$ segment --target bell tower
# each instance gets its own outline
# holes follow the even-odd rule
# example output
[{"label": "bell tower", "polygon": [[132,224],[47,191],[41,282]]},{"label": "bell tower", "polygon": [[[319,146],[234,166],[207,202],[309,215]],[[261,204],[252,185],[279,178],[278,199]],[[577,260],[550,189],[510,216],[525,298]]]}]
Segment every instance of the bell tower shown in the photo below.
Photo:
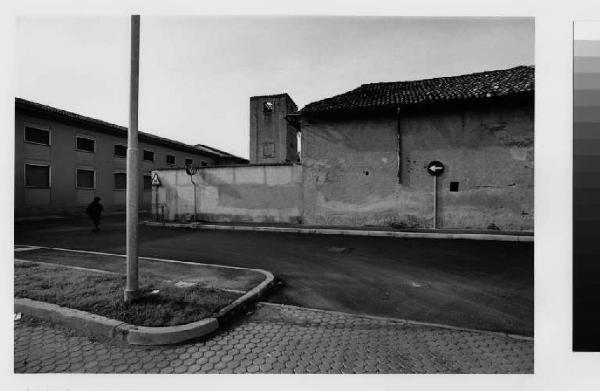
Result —
[{"label": "bell tower", "polygon": [[255,96],[250,98],[250,164],[298,162],[297,129],[286,120],[287,115],[297,111],[297,106],[287,93],[275,95]]}]

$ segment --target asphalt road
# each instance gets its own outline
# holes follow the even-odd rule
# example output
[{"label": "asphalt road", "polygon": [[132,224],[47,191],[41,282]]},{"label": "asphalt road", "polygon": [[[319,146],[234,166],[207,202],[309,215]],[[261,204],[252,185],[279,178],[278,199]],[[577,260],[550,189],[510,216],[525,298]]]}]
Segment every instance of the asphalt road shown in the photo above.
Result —
[{"label": "asphalt road", "polygon": [[[219,231],[156,228],[140,226],[140,255],[235,266],[267,269],[283,282],[268,301],[321,309],[398,318],[478,329],[533,335],[533,243],[456,240],[405,239],[374,237]],[[94,233],[86,220],[72,220],[41,222],[24,222],[15,224],[15,243],[121,253],[125,252],[125,227],[122,217],[105,220],[100,233]]]}]

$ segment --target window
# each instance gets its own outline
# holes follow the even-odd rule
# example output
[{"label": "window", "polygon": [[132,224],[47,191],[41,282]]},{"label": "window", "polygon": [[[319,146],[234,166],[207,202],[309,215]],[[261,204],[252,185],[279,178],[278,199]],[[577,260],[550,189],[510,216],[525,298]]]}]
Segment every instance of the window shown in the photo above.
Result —
[{"label": "window", "polygon": [[115,144],[114,147],[114,156],[119,157],[125,158],[127,155],[127,147],[123,145]]},{"label": "window", "polygon": [[84,169],[76,169],[76,188],[84,188],[91,189],[95,188],[95,174],[94,170]]},{"label": "window", "polygon": [[95,150],[95,140],[90,138],[81,136],[77,136],[76,139],[76,149],[79,151],[89,152],[93,153]]},{"label": "window", "polygon": [[201,166],[208,166],[208,163],[205,161],[201,161]]},{"label": "window", "polygon": [[166,163],[169,165],[174,165],[176,164],[176,160],[174,155],[166,155]]},{"label": "window", "polygon": [[262,144],[263,150],[263,158],[270,158],[274,157],[274,143],[264,143]]},{"label": "window", "polygon": [[263,105],[263,110],[265,113],[269,113],[273,112],[274,106],[272,102],[265,102]]},{"label": "window", "polygon": [[459,190],[459,182],[450,182],[450,192],[458,192]]},{"label": "window", "polygon": [[33,187],[46,188],[50,187],[50,165],[45,165],[25,164],[25,187]]},{"label": "window", "polygon": [[185,160],[185,164],[186,166],[194,164],[193,163],[193,159],[189,158],[186,158]]},{"label": "window", "polygon": [[154,160],[154,153],[153,151],[145,150],[143,152],[143,159],[144,161],[148,161],[153,162]]},{"label": "window", "polygon": [[50,131],[30,126],[25,126],[25,141],[31,143],[46,145],[50,145]]},{"label": "window", "polygon": [[116,172],[113,174],[114,178],[114,190],[125,190],[126,188],[126,173]]},{"label": "window", "polygon": [[145,191],[152,190],[152,179],[151,175],[143,175],[143,190]]}]

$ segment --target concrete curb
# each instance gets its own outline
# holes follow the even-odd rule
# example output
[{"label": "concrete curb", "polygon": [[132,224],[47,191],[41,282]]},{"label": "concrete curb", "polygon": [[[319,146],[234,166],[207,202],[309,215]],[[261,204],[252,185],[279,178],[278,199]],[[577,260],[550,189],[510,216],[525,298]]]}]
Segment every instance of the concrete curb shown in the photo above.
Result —
[{"label": "concrete curb", "polygon": [[123,322],[82,311],[59,306],[54,304],[23,298],[14,298],[14,311],[19,312],[53,322],[62,324],[66,326],[84,331],[89,334],[110,337],[116,336],[116,328],[125,323]]},{"label": "concrete curb", "polygon": [[129,324],[124,324],[118,327],[116,331],[120,335],[118,338],[132,345],[164,345],[175,344],[202,337],[208,335],[219,328],[219,323],[216,318],[212,317],[200,321],[182,325],[163,327],[154,327],[136,326]]},{"label": "concrete curb", "polygon": [[200,321],[183,325],[164,327],[151,327],[137,326],[87,312],[59,306],[54,304],[23,298],[15,298],[14,311],[19,312],[83,331],[89,335],[114,338],[133,345],[159,345],[174,344],[201,337],[213,332],[219,327],[218,320],[213,317],[204,319]]},{"label": "concrete curb", "polygon": [[515,242],[534,242],[534,235],[507,235],[472,233],[442,233],[420,232],[408,232],[343,229],[313,228],[275,227],[265,226],[256,227],[252,226],[219,225],[196,223],[187,223],[144,221],[143,224],[153,227],[186,228],[190,229],[211,230],[244,231],[269,232],[308,234],[345,235],[402,238],[450,239],[477,240],[504,241]]},{"label": "concrete curb", "polygon": [[88,335],[101,336],[117,339],[132,345],[167,345],[180,343],[205,336],[217,330],[225,321],[229,320],[247,306],[266,294],[273,284],[274,277],[272,273],[261,269],[253,269],[265,275],[265,280],[255,287],[218,312],[214,317],[206,318],[197,322],[182,325],[161,327],[138,326],[79,310],[59,306],[54,304],[23,298],[14,298],[14,311],[19,312],[83,331]]},{"label": "concrete curb", "polygon": [[245,307],[261,298],[264,298],[269,290],[274,286],[274,275],[266,270],[258,269],[252,269],[260,272],[265,275],[265,280],[227,306],[223,308],[217,313],[216,317],[220,323],[230,320],[235,315],[242,311]]}]

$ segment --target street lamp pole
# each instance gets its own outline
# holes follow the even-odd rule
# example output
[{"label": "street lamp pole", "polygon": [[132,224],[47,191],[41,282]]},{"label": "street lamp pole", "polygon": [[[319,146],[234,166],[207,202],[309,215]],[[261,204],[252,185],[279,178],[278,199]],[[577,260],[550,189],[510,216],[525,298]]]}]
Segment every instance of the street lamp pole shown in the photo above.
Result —
[{"label": "street lamp pole", "polygon": [[127,162],[126,213],[126,244],[127,266],[127,275],[126,286],[124,292],[124,302],[130,302],[138,295],[138,195],[139,191],[138,184],[139,173],[138,166],[138,103],[139,81],[139,52],[140,30],[140,15],[131,15],[131,45],[130,80],[129,126],[128,137]]}]

